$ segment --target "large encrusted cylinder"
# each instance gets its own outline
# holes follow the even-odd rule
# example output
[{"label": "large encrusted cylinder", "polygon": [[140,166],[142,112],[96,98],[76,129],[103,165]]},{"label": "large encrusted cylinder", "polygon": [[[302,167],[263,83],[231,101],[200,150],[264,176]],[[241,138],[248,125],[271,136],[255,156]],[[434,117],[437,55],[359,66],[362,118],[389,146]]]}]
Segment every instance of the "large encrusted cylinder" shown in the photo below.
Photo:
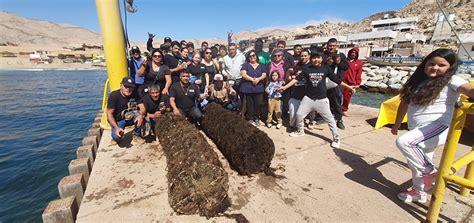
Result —
[{"label": "large encrusted cylinder", "polygon": [[245,121],[236,114],[230,111],[225,109],[220,105],[213,103],[206,105],[206,113],[202,121],[202,129],[214,142],[229,162],[232,168],[236,170],[241,175],[248,175],[268,170],[275,151],[275,147],[273,142],[268,135]]},{"label": "large encrusted cylinder", "polygon": [[169,192],[169,202],[174,211],[180,214],[197,214],[210,217],[224,211],[228,203],[227,199],[228,183],[228,176],[224,169],[217,155],[204,137],[196,128],[182,117],[178,117],[168,113],[157,119],[156,132],[164,151],[167,161],[167,167],[168,171],[167,175]]}]

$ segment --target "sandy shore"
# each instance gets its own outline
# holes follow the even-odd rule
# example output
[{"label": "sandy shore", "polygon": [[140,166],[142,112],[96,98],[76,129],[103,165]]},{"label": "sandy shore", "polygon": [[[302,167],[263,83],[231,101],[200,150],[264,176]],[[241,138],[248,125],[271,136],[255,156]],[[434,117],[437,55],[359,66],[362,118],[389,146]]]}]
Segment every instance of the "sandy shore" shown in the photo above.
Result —
[{"label": "sandy shore", "polygon": [[0,70],[33,70],[42,69],[49,70],[47,69],[72,70],[105,70],[106,67],[95,66],[90,63],[63,63],[59,60],[53,60],[53,62],[49,64],[37,64],[29,61],[29,59],[20,57],[8,58],[2,57],[0,60]]}]

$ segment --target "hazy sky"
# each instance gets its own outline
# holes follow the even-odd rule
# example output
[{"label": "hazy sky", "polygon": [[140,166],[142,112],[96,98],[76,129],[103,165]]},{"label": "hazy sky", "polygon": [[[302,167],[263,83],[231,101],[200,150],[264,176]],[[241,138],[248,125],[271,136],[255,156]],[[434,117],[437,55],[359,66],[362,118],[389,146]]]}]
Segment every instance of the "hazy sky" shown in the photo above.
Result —
[{"label": "hazy sky", "polygon": [[[227,31],[231,30],[236,33],[242,30],[255,30],[270,27],[285,27],[297,25],[311,24],[326,20],[333,21],[346,21],[353,22],[380,11],[398,10],[411,1],[407,0],[298,0],[285,1],[279,0],[196,0],[192,1],[188,0],[177,1],[173,0],[134,0],[138,12],[132,14],[127,13],[128,20],[127,25],[130,39],[146,41],[148,31],[154,33],[158,36],[169,36],[175,39],[204,38],[217,37],[225,38]],[[95,0],[0,0],[0,10],[12,12],[18,15],[31,19],[46,20],[60,24],[64,23],[84,27],[96,32],[100,32],[95,5]],[[120,5],[123,5],[123,0],[120,0]],[[122,19],[124,19],[123,13],[122,9]]]}]

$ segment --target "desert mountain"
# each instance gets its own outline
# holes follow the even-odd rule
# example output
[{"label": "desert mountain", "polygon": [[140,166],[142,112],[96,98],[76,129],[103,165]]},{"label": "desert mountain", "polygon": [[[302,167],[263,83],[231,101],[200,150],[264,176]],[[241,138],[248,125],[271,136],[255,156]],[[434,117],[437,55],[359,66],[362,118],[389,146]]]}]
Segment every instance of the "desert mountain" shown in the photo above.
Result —
[{"label": "desert mountain", "polygon": [[0,43],[6,43],[8,42],[21,45],[53,46],[70,47],[78,47],[85,43],[89,45],[102,45],[102,38],[100,34],[91,31],[84,28],[66,24],[57,24],[52,22],[39,20],[32,20],[24,18],[8,12],[0,12]]}]

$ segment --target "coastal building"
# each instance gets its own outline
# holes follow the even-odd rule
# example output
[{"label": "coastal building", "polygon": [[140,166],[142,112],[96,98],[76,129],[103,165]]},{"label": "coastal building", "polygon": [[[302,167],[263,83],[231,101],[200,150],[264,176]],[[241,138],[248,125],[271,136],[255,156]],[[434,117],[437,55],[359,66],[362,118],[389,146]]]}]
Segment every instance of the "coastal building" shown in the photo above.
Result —
[{"label": "coastal building", "polygon": [[445,41],[448,40],[452,39],[452,33],[451,28],[449,24],[450,23],[452,24],[454,20],[455,14],[451,14],[447,16],[447,18],[441,13],[437,13],[439,14],[435,14],[434,18],[435,26],[431,40],[431,42]]},{"label": "coastal building", "polygon": [[[470,58],[474,58],[474,32],[469,33],[461,34],[459,37],[461,41],[458,46],[458,57],[463,60],[467,60]],[[464,48],[461,46],[461,42],[464,45]],[[465,47],[466,50],[464,50]],[[467,50],[468,52],[465,51]]]},{"label": "coastal building", "polygon": [[387,19],[375,20],[371,22],[372,30],[373,31],[377,31],[390,30],[394,31],[407,32],[411,31],[416,30],[416,24],[418,21],[418,17],[414,17],[400,18],[396,17],[398,18],[391,18]]}]

